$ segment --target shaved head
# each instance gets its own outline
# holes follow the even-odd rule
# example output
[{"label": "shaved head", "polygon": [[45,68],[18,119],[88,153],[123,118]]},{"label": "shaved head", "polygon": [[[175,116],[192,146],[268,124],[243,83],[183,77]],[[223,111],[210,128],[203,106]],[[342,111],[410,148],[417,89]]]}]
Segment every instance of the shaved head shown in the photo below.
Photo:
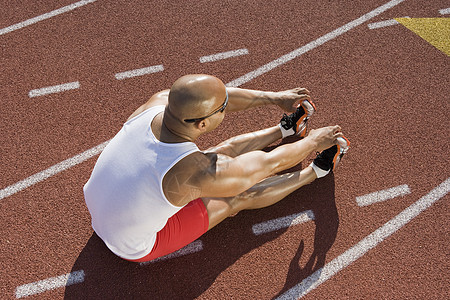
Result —
[{"label": "shaved head", "polygon": [[188,118],[199,118],[207,115],[222,104],[226,96],[226,88],[221,80],[213,76],[201,74],[185,75],[174,82],[170,90],[169,95],[169,110],[177,119],[182,120]]}]

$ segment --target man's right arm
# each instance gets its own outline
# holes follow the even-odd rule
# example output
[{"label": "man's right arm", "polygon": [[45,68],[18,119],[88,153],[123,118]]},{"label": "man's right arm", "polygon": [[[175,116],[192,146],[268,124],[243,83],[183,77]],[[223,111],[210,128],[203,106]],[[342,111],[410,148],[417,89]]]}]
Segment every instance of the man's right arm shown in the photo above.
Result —
[{"label": "man's right arm", "polygon": [[197,168],[189,179],[188,187],[194,186],[198,192],[198,197],[230,197],[235,196],[247,190],[254,185],[264,179],[275,174],[290,168],[296,165],[302,161],[313,151],[321,151],[330,147],[336,143],[336,138],[342,136],[339,126],[331,126],[316,130],[312,130],[306,138],[293,143],[280,146],[269,152],[257,151],[252,151],[235,157],[231,157],[220,154],[208,153],[195,163]]}]

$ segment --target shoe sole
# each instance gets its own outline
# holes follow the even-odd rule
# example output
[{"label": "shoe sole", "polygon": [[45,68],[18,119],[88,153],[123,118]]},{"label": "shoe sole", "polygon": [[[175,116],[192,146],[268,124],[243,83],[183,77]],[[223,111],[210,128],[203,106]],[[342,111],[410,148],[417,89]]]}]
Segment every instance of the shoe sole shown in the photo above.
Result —
[{"label": "shoe sole", "polygon": [[316,110],[315,104],[311,101],[309,100],[305,100],[298,106],[302,106],[305,112],[306,112],[297,122],[297,135],[302,138],[306,137],[307,127],[307,122],[312,115],[313,115]]},{"label": "shoe sole", "polygon": [[350,145],[350,141],[345,137],[344,136],[342,137],[337,138],[337,151],[333,159],[333,166],[332,170],[336,170],[335,169],[341,160],[344,155],[348,150]]}]

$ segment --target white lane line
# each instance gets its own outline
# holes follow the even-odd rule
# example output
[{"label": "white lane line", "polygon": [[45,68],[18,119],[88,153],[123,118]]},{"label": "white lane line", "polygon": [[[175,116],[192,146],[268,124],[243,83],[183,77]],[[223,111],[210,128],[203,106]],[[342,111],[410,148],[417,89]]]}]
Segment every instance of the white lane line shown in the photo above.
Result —
[{"label": "white lane line", "polygon": [[58,85],[52,86],[36,89],[29,91],[29,98],[36,97],[66,91],[80,88],[80,84],[77,80],[76,82],[72,82]]},{"label": "white lane line", "polygon": [[310,210],[306,211],[279,218],[256,224],[252,226],[252,230],[255,235],[260,235],[266,233],[293,226],[304,223],[309,221],[314,220],[314,213]]},{"label": "white lane line", "polygon": [[117,73],[115,74],[115,78],[119,80],[140,76],[164,71],[164,69],[163,65],[154,65],[156,66],[152,66],[133,70]]},{"label": "white lane line", "polygon": [[56,277],[54,277],[39,281],[27,284],[17,287],[15,292],[16,298],[21,298],[33,295],[54,289],[84,282],[85,275],[83,270],[76,271]]},{"label": "white lane line", "polygon": [[356,201],[359,207],[360,206],[361,207],[370,205],[375,203],[384,201],[392,199],[400,196],[404,196],[411,193],[409,186],[405,184],[406,185],[402,185],[379,191],[368,194],[361,196],[356,197]]},{"label": "white lane line", "polygon": [[0,191],[0,200],[16,193],[29,187],[50,177],[55,175],[76,165],[81,163],[90,158],[98,154],[105,148],[109,141],[103,143],[73,157],[65,160],[47,169],[33,175],[25,179],[7,187],[1,190]]},{"label": "white lane line", "polygon": [[257,77],[262,75],[316,48],[356,27],[378,15],[391,8],[392,8],[406,0],[392,0],[385,4],[362,16],[317,39],[285,55],[264,65],[259,68],[244,75],[228,83],[227,86],[236,87],[246,83]]},{"label": "white lane line", "polygon": [[96,1],[98,0],[84,0],[66,6],[52,11],[36,17],[27,20],[7,27],[2,29],[0,29],[0,35],[1,35],[17,30],[36,23],[50,18],[56,16],[60,14],[65,13],[85,5]]},{"label": "white lane line", "polygon": [[[406,0],[394,0],[396,1],[391,1],[382,6],[381,6],[365,15],[341,27],[330,33],[323,36],[315,41],[296,50],[288,54],[283,56],[278,59],[234,80],[226,84],[228,86],[239,86],[254,79],[287,62],[302,54],[315,48],[321,45],[335,37],[353,28],[391,8],[401,3]],[[27,184],[27,179],[25,179],[19,183],[22,184],[20,185]],[[40,180],[41,181],[51,176],[48,176]],[[0,196],[4,193],[2,189]],[[10,189],[10,187],[8,187],[3,190]],[[39,182],[40,181],[33,182],[33,184]],[[16,192],[7,195],[10,196]],[[4,197],[0,197],[1,201]],[[19,184],[17,183],[11,186]],[[26,187],[33,185],[31,184]]]},{"label": "white lane line", "polygon": [[[391,20],[387,20],[373,23],[368,24],[368,28],[371,29],[376,29],[391,26],[399,24],[399,22],[394,19],[389,19]],[[411,18],[408,16],[404,16],[406,17],[401,17],[404,18]]]},{"label": "white lane line", "polygon": [[244,48],[242,49],[234,50],[205,56],[200,57],[200,63],[214,62],[220,60],[226,59],[239,56],[246,55],[249,53],[248,49]]},{"label": "white lane line", "polygon": [[154,260],[147,262],[140,263],[140,266],[144,266],[149,264],[174,258],[184,256],[186,255],[195,253],[203,250],[203,243],[201,240],[197,240],[177,251],[162,257],[154,259]]},{"label": "white lane line", "polygon": [[445,8],[447,9],[443,9],[439,10],[439,12],[441,15],[450,14],[450,8]]},{"label": "white lane line", "polygon": [[329,279],[340,271],[345,268],[382,242],[409,222],[446,195],[450,190],[450,176],[438,186],[389,221],[339,256],[334,259],[323,267],[283,294],[277,299],[297,299],[305,295]]}]

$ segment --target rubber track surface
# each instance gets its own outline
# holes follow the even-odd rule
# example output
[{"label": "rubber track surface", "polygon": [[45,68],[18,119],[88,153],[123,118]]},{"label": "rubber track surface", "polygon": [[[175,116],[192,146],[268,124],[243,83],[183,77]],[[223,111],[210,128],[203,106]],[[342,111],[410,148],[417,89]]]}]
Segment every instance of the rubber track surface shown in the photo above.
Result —
[{"label": "rubber track surface", "polygon": [[[95,162],[96,156],[0,200],[0,298],[9,300],[24,295],[18,287],[70,273],[82,271],[82,280],[73,284],[39,292],[29,298],[50,299],[272,299],[285,293],[289,299],[297,297],[292,289],[441,184],[449,178],[449,57],[400,24],[371,30],[367,24],[402,17],[445,17],[438,12],[448,7],[448,1],[422,1],[406,0],[327,42],[245,83],[241,87],[275,91],[300,86],[310,89],[318,110],[311,120],[311,128],[340,124],[353,146],[335,173],[297,191],[276,205],[262,210],[240,212],[200,238],[200,251],[143,266],[123,261],[111,254],[92,230],[82,191]],[[188,73],[207,73],[217,76],[227,83],[319,38],[385,4],[389,0],[303,1],[104,1],[100,0],[0,36],[2,51],[1,65],[1,190],[111,139],[129,115],[153,93],[169,87],[176,78]],[[443,299],[449,296],[449,199],[446,191],[434,204],[352,263],[308,293],[304,299]],[[282,111],[274,106],[237,113],[230,113],[218,131],[203,138],[198,145],[203,149],[234,135],[274,125],[279,121]],[[73,3],[66,1],[2,2],[1,29]],[[309,210],[315,215],[313,221],[259,235],[253,235],[252,225]],[[406,184],[411,192],[399,197],[363,207],[357,206],[356,197]],[[80,88],[36,97],[28,97],[31,90],[78,81]],[[122,80],[115,79],[117,73],[163,64],[164,71]],[[245,48],[249,54],[213,62],[200,63],[199,57]],[[312,156],[296,168],[306,167]]]}]

